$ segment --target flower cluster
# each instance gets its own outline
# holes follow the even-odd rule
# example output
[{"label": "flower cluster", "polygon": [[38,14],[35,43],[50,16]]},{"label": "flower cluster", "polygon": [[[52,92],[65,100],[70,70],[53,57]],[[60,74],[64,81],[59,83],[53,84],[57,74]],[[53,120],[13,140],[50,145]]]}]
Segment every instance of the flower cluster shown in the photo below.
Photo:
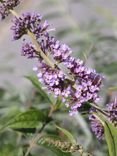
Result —
[{"label": "flower cluster", "polygon": [[[91,114],[89,118],[91,122],[91,126],[92,130],[95,134],[98,139],[101,140],[103,138],[104,134],[104,130],[103,126],[100,122],[92,113],[92,112],[96,112],[96,110],[91,110]],[[113,122],[114,126],[117,126],[117,99],[115,98],[116,99],[112,102],[106,105],[106,110],[105,110],[107,115],[106,116],[107,120],[109,120],[112,124]]]},{"label": "flower cluster", "polygon": [[111,103],[107,104],[106,108],[109,115],[108,118],[110,122],[112,122],[116,127],[117,125],[117,100],[115,97],[115,100]]},{"label": "flower cluster", "polygon": [[[61,70],[56,67],[57,68],[53,69],[49,66],[44,63],[43,61],[39,61],[37,66],[33,68],[35,72],[36,70],[37,76],[40,82],[47,86],[48,90],[54,92],[55,96],[61,96],[63,101],[66,103],[67,107],[70,107],[70,115],[73,115],[77,113],[77,109],[82,106],[82,104],[88,101],[95,101],[95,103],[98,99],[98,96],[94,89],[92,89],[92,92],[90,91],[92,87],[92,85],[91,81],[86,82],[82,80],[78,80],[78,79],[73,82],[72,81],[68,79],[67,75],[64,74]],[[75,86],[74,88],[73,84],[74,82]]]},{"label": "flower cluster", "polygon": [[102,139],[104,136],[104,129],[102,124],[95,116],[91,114],[89,117],[89,118],[91,122],[91,128],[94,133],[99,140],[103,140]]},{"label": "flower cluster", "polygon": [[25,41],[24,39],[22,45],[22,50],[21,54],[22,56],[26,56],[28,58],[38,58],[39,57],[36,53],[35,47],[30,41],[30,44],[26,42]]},{"label": "flower cluster", "polygon": [[[22,55],[26,56],[29,58],[38,58],[38,65],[34,69],[37,73],[37,75],[39,79],[43,84],[47,86],[48,90],[49,91],[54,92],[55,96],[61,96],[63,100],[70,109],[70,115],[73,115],[77,113],[77,109],[82,106],[82,104],[86,103],[88,101],[93,102],[97,102],[99,99],[98,93],[100,89],[101,83],[103,78],[101,75],[97,74],[95,70],[90,69],[85,66],[83,61],[79,59],[75,59],[75,58],[71,56],[72,50],[65,44],[60,43],[60,41],[56,40],[54,37],[49,34],[49,25],[47,21],[42,22],[42,17],[40,14],[36,13],[25,13],[20,17],[15,17],[13,21],[13,25],[11,28],[13,31],[13,36],[14,40],[16,40],[23,36],[23,35],[28,33],[28,31],[32,32],[35,36],[38,44],[45,55],[49,54],[53,60],[54,58],[55,62],[57,62],[54,69],[47,65],[44,61],[42,57],[40,57],[36,50],[35,46],[31,43],[25,43],[24,41],[22,48]],[[69,74],[73,76],[73,80],[70,80],[68,76],[62,72],[58,65],[58,64],[62,63],[69,71],[68,75]]]},{"label": "flower cluster", "polygon": [[47,29],[49,26],[48,22],[46,21],[45,20],[42,24],[41,22],[42,20],[42,16],[40,14],[33,12],[35,13],[25,12],[27,13],[23,13],[22,16],[18,17],[20,18],[16,17],[12,20],[13,24],[13,27],[12,25],[11,29],[13,32],[13,39],[16,40],[20,39],[25,33],[26,35],[28,30],[33,33],[34,33],[37,38],[39,38],[43,36],[45,34],[46,34]]},{"label": "flower cluster", "polygon": [[10,14],[10,12],[9,10],[13,10],[15,6],[16,7],[20,2],[20,0],[1,0],[0,3],[0,15],[1,19],[6,19],[4,18]]}]

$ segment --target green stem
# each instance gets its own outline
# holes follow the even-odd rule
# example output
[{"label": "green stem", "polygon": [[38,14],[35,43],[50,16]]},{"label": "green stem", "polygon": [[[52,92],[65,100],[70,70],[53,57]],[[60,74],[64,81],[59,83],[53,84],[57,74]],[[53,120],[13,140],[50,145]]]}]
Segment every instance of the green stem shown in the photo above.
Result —
[{"label": "green stem", "polygon": [[101,108],[95,104],[91,103],[87,103],[90,105],[95,108],[97,109],[95,110],[97,110],[103,114],[107,116],[108,116],[108,113],[102,108]]},{"label": "green stem", "polygon": [[38,43],[34,34],[28,30],[27,32],[31,39],[33,44],[35,45],[35,50],[37,51],[37,55],[38,54],[44,59],[46,63],[52,67],[53,70],[55,66],[44,53],[41,49]]}]

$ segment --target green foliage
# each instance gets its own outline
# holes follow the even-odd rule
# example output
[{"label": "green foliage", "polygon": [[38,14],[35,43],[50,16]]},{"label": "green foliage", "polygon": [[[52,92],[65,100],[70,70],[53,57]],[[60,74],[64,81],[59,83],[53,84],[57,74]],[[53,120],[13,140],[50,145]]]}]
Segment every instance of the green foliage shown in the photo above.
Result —
[{"label": "green foliage", "polygon": [[104,126],[105,132],[105,136],[108,146],[109,152],[109,156],[117,156],[117,128],[112,125],[114,124],[105,121]]},{"label": "green foliage", "polygon": [[76,141],[71,133],[65,129],[58,126],[56,126],[59,130],[65,134],[71,143],[76,144]]},{"label": "green foliage", "polygon": [[109,64],[103,64],[102,66],[98,66],[97,69],[100,73],[102,73],[106,74],[110,76],[112,76],[113,73],[115,76],[117,69],[117,62],[113,62]]},{"label": "green foliage", "polygon": [[43,122],[44,123],[51,121],[50,120],[50,118],[49,118],[42,112],[38,110],[33,109],[28,111],[18,114],[20,115],[16,115],[9,120],[9,122],[8,120],[6,124],[2,126],[1,130],[2,130],[7,127],[17,130],[25,132],[31,132],[35,130],[37,126],[38,128],[38,126],[41,127]]},{"label": "green foliage", "polygon": [[9,144],[5,145],[5,146],[1,148],[0,152],[0,156],[8,156],[6,155],[11,156],[21,156],[22,154],[22,149],[20,148],[16,148],[14,144],[14,146],[10,144]]}]

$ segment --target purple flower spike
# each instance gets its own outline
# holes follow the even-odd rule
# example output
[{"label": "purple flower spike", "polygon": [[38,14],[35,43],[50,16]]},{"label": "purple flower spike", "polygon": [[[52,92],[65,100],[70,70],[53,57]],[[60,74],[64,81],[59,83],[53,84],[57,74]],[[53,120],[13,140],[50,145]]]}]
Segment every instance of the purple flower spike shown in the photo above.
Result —
[{"label": "purple flower spike", "polygon": [[1,19],[6,19],[4,18],[10,14],[10,11],[8,10],[13,10],[15,6],[16,7],[18,4],[19,6],[20,0],[2,0],[0,3],[0,15]]},{"label": "purple flower spike", "polygon": [[[117,126],[117,99],[115,98],[116,99],[112,102],[106,105],[106,111],[107,115],[106,116],[107,120],[108,120],[115,126]],[[95,133],[96,137],[100,140],[103,138],[104,134],[104,129],[102,125],[98,119],[96,119],[96,118],[92,113],[89,117],[89,118],[91,122],[91,128],[94,133]],[[91,109],[91,113],[96,112],[96,110]]]},{"label": "purple flower spike", "polygon": [[99,140],[102,140],[104,136],[104,130],[103,126],[98,119],[95,119],[97,118],[93,115],[90,115],[89,119],[91,120],[91,128],[94,133]]},{"label": "purple flower spike", "polygon": [[56,61],[60,62],[64,62],[70,55],[72,52],[72,50],[65,44],[61,44],[60,41],[56,40],[54,37],[50,37],[49,34],[46,34],[46,39],[45,37],[46,42],[45,47],[49,49],[47,50],[50,50],[52,55],[53,55],[53,57]]},{"label": "purple flower spike", "polygon": [[47,33],[47,29],[48,29],[49,25],[46,20],[44,23],[41,23],[42,19],[42,16],[41,15],[37,13],[33,13],[27,12],[28,13],[23,13],[22,16],[18,17],[20,18],[15,17],[12,22],[13,22],[13,24],[11,28],[11,29],[13,32],[13,39],[16,40],[20,39],[25,33],[26,35],[28,30],[35,34],[36,37],[38,38],[46,34]]},{"label": "purple flower spike", "polygon": [[[31,43],[25,43],[24,41],[22,48],[22,55],[27,57],[28,58],[38,58],[38,63],[37,68],[33,68],[35,69],[33,70],[38,69],[36,72],[39,80],[42,83],[47,87],[49,93],[52,92],[54,93],[55,97],[60,96],[62,97],[62,101],[69,107],[70,111],[70,115],[75,115],[80,107],[87,102],[96,102],[100,99],[99,98],[98,92],[99,93],[103,77],[97,73],[96,72],[95,70],[90,69],[85,66],[83,61],[79,59],[75,59],[75,58],[71,56],[72,50],[65,44],[60,43],[60,41],[56,40],[54,37],[49,34],[50,31],[48,22],[46,21],[42,22],[42,17],[40,14],[36,13],[25,13],[20,17],[19,18],[15,17],[13,21],[13,25],[11,28],[13,31],[13,36],[14,40],[16,40],[23,36],[25,33],[26,35],[28,30],[32,32],[36,37],[37,41],[41,50],[47,57],[49,56],[50,61],[54,61],[55,65],[54,69],[44,63],[45,59],[43,59],[40,55],[40,53],[35,50],[37,48]],[[67,75],[62,72],[58,65],[60,63],[62,63],[68,70],[68,74],[72,75],[73,79],[72,81]]]}]

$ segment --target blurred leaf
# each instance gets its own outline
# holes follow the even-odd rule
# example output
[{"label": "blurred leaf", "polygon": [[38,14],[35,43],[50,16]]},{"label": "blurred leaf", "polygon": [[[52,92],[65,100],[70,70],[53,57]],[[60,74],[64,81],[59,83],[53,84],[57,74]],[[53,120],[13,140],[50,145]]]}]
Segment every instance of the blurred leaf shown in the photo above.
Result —
[{"label": "blurred leaf", "polygon": [[62,101],[61,97],[58,97],[55,105],[56,105],[56,109],[60,109],[62,106]]},{"label": "blurred leaf", "polygon": [[117,156],[117,128],[112,125],[112,123],[106,122],[105,121],[104,127],[105,131],[105,135],[108,146],[109,151],[109,155],[112,156]]},{"label": "blurred leaf", "polygon": [[0,89],[0,99],[2,99],[5,94],[5,89],[1,88]]},{"label": "blurred leaf", "polygon": [[75,33],[79,31],[76,29],[71,28],[73,27],[67,27],[69,28],[65,28],[57,32],[56,34],[58,38],[64,38],[62,37],[67,36],[74,32]]},{"label": "blurred leaf", "polygon": [[46,8],[44,7],[50,7],[56,5],[58,3],[54,0],[51,0],[47,1],[43,1],[42,6],[42,7]]},{"label": "blurred leaf", "polygon": [[71,143],[76,144],[76,141],[71,133],[65,129],[58,126],[56,126],[59,130],[65,134]]},{"label": "blurred leaf", "polygon": [[0,149],[0,156],[18,156],[22,155],[22,151],[21,148],[16,148],[16,147],[9,144],[5,145]]},{"label": "blurred leaf", "polygon": [[109,9],[102,7],[96,7],[96,11],[101,14],[101,17],[103,15],[105,17],[109,20],[110,20],[110,23],[114,23],[112,22],[116,20],[116,19],[113,15],[111,11]]},{"label": "blurred leaf", "polygon": [[37,77],[31,76],[26,76],[26,78],[30,80],[32,83],[38,90],[41,95],[44,99],[47,99],[48,103],[49,101],[51,105],[53,103],[51,99],[48,95],[42,88],[39,82]]},{"label": "blurred leaf", "polygon": [[116,91],[117,90],[117,86],[113,87],[109,87],[108,90],[112,91]]},{"label": "blurred leaf", "polygon": [[43,17],[46,19],[51,19],[61,17],[63,15],[59,12],[51,12],[53,13],[49,13]]},{"label": "blurred leaf", "polygon": [[108,41],[117,42],[117,38],[115,36],[109,35],[111,36],[107,35],[106,36],[104,35],[102,36],[101,34],[98,38],[98,39],[100,42],[103,41]]},{"label": "blurred leaf", "polygon": [[96,67],[98,71],[108,75],[116,74],[117,68],[117,62],[113,62],[110,64],[103,64],[102,66],[98,66]]},{"label": "blurred leaf", "polygon": [[6,124],[2,126],[1,130],[7,127],[18,130],[21,131],[19,130],[26,132],[34,130],[34,128],[35,128],[40,125],[42,125],[42,122],[49,122],[51,119],[46,116],[45,115],[42,111],[37,110],[33,109],[35,110],[30,110],[26,112],[21,113],[15,117],[9,120]]}]

